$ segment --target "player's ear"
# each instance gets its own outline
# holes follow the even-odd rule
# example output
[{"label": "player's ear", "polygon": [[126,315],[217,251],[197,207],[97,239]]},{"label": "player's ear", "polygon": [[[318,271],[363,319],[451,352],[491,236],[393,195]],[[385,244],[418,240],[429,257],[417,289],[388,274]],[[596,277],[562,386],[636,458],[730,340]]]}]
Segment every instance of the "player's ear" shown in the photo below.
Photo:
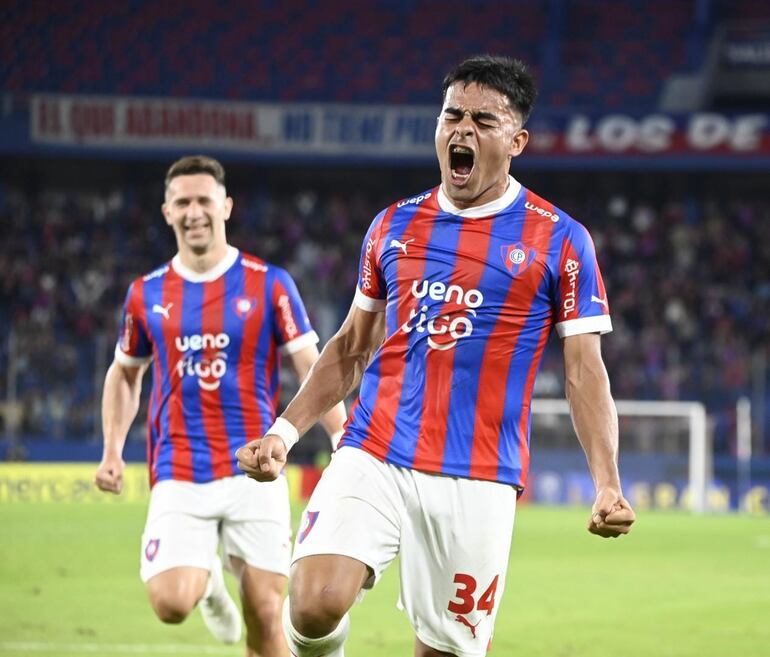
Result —
[{"label": "player's ear", "polygon": [[164,202],[161,207],[161,210],[166,222],[169,226],[173,225],[169,206]]},{"label": "player's ear", "polygon": [[508,154],[512,157],[516,157],[522,153],[528,142],[529,134],[526,129],[520,129],[513,137]]},{"label": "player's ear", "polygon": [[227,221],[230,217],[232,211],[233,205],[233,199],[230,197],[226,197],[224,204],[225,213],[224,216],[224,220]]}]

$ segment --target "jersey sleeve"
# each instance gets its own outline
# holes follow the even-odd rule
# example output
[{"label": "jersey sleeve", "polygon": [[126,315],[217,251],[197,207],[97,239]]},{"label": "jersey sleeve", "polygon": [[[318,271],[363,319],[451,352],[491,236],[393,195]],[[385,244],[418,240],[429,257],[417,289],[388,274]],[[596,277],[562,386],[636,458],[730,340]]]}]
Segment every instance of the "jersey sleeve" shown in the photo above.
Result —
[{"label": "jersey sleeve", "polygon": [[275,276],[273,280],[271,297],[274,310],[273,314],[274,320],[273,332],[280,351],[285,354],[293,354],[308,346],[317,344],[319,340],[318,336],[312,327],[305,308],[296,285],[288,272],[280,268],[274,267]]},{"label": "jersey sleeve", "polygon": [[130,367],[138,367],[152,360],[152,343],[144,319],[143,287],[141,281],[134,282],[129,288],[124,304],[119,337],[115,350],[115,359],[123,365]]},{"label": "jersey sleeve", "polygon": [[375,218],[365,236],[361,251],[357,287],[354,299],[354,303],[361,309],[372,312],[380,312],[385,310],[387,289],[380,265],[380,254],[382,250],[381,240],[382,226],[385,210]]},{"label": "jersey sleeve", "polygon": [[562,245],[556,290],[555,306],[557,310],[556,331],[561,338],[584,333],[609,333],[612,329],[607,297],[604,284],[597,261],[593,242],[586,228],[574,220],[566,233]]}]

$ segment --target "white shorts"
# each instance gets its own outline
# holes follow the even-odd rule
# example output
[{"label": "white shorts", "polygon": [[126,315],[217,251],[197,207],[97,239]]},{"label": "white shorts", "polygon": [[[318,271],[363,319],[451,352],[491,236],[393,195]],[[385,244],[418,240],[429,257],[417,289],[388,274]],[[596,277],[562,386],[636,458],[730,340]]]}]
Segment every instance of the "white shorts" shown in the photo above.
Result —
[{"label": "white shorts", "polygon": [[225,555],[237,557],[254,567],[287,576],[290,562],[291,534],[288,486],[284,475],[269,483],[256,482],[243,475],[220,479],[206,483],[196,483],[167,480],[158,483],[152,488],[146,524],[142,538],[140,576],[145,582],[158,573],[178,566],[191,566],[210,570],[221,537]]},{"label": "white shorts", "polygon": [[375,577],[365,585],[370,588],[396,556],[400,555],[400,607],[405,611],[419,639],[428,646],[463,657],[481,657],[486,654],[493,632],[494,622],[505,583],[516,505],[516,489],[506,484],[428,474],[381,462],[359,448],[343,447],[334,456],[311,497],[296,539],[293,561],[312,555],[337,554],[354,558],[371,567]]}]

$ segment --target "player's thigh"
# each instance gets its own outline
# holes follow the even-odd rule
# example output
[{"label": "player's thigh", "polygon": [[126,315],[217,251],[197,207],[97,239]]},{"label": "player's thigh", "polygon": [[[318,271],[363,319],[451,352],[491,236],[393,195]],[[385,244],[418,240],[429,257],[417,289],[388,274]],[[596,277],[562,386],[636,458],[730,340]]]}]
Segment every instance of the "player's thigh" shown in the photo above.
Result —
[{"label": "player's thigh", "polygon": [[256,482],[245,476],[232,477],[226,482],[228,501],[221,523],[220,532],[225,555],[231,559],[235,558],[257,570],[276,574],[285,579],[288,575],[291,555],[291,533],[289,495],[286,478],[282,476],[272,482]]},{"label": "player's thigh", "polygon": [[140,575],[144,582],[172,568],[189,567],[208,571],[215,556],[218,543],[218,520],[209,513],[204,502],[207,496],[207,484],[191,484],[187,482],[161,481],[153,487],[147,518],[141,542]]},{"label": "player's thigh", "polygon": [[485,654],[493,633],[494,623],[505,581],[516,505],[516,490],[510,486],[490,482],[436,476],[414,472],[414,493],[403,525],[401,555],[401,603],[421,642],[437,651],[468,657]]},{"label": "player's thigh", "polygon": [[292,577],[297,573],[323,577],[323,569],[300,564],[306,558],[327,555],[341,556],[365,564],[372,573],[365,586],[370,589],[397,554],[400,540],[400,527],[403,505],[398,497],[399,491],[388,466],[358,448],[343,447],[334,456],[324,472],[309,501],[301,521],[294,547]]}]

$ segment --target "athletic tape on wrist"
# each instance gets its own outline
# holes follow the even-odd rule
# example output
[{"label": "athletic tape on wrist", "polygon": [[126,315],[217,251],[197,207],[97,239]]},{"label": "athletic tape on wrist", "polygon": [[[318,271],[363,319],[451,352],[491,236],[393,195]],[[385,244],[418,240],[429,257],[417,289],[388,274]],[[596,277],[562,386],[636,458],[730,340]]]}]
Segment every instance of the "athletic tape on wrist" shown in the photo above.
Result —
[{"label": "athletic tape on wrist", "polygon": [[297,428],[289,421],[282,417],[278,417],[270,428],[266,433],[276,435],[280,437],[284,444],[287,452],[298,442],[299,436]]}]

